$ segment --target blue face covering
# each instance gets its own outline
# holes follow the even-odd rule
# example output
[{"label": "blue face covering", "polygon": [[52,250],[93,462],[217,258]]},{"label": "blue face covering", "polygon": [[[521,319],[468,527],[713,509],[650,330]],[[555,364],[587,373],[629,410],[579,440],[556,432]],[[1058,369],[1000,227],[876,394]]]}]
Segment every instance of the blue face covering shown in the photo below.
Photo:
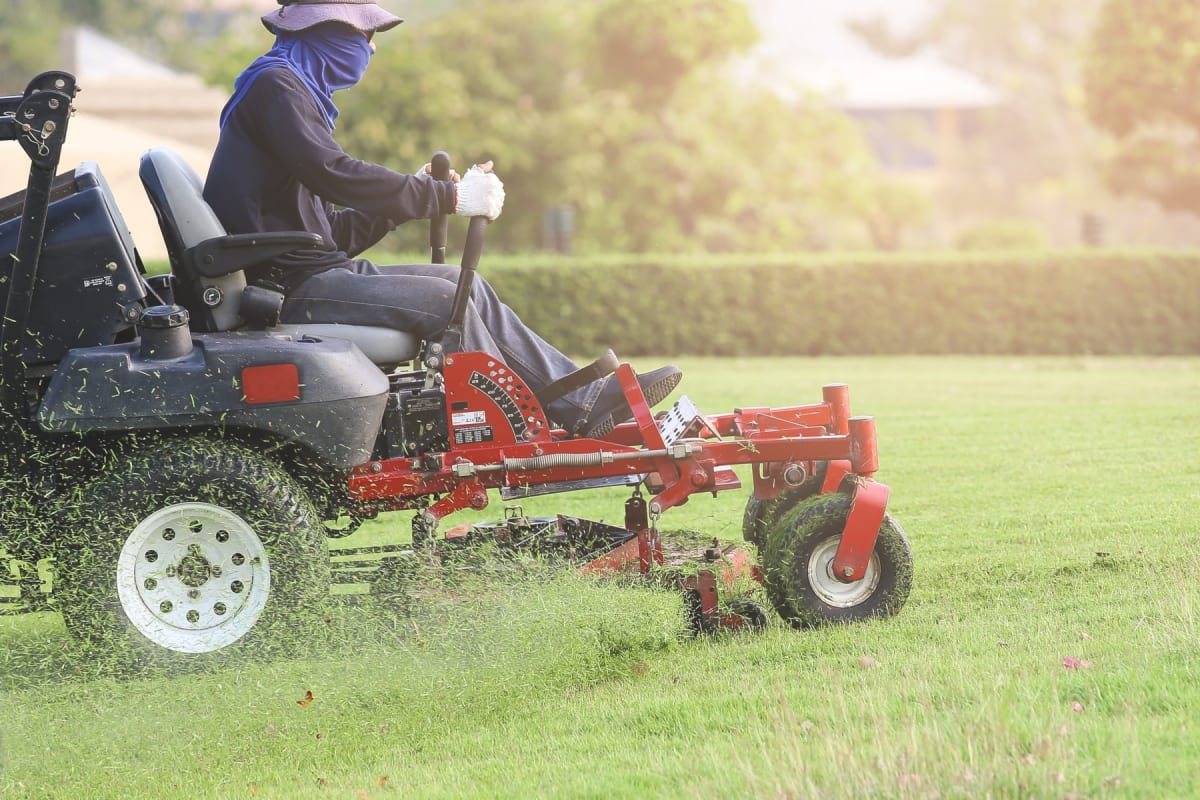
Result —
[{"label": "blue face covering", "polygon": [[333,92],[351,87],[358,83],[366,69],[372,53],[368,40],[362,33],[348,26],[339,24],[323,24],[299,32],[280,32],[273,48],[257,59],[235,79],[233,94],[220,114],[220,126],[224,126],[232,111],[244,97],[256,78],[267,69],[281,67],[289,69],[300,78],[309,90],[331,131],[339,112],[332,100]]}]

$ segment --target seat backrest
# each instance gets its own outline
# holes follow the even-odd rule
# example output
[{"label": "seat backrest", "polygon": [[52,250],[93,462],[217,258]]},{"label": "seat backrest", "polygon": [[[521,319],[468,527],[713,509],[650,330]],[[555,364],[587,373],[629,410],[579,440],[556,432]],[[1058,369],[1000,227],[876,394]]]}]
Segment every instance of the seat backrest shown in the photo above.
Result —
[{"label": "seat backrest", "polygon": [[[239,270],[215,279],[197,274],[184,254],[191,248],[207,240],[226,236],[227,232],[203,197],[203,184],[194,169],[177,153],[167,148],[153,148],[142,156],[139,174],[157,216],[175,277],[175,300],[189,310],[192,330],[208,332],[234,330],[244,323],[240,313],[242,297],[247,285],[244,272]],[[421,339],[413,334],[386,328],[345,324],[280,325],[270,329],[278,335],[338,337],[353,341],[377,364],[388,367],[410,361],[418,354]]]},{"label": "seat backrest", "polygon": [[228,234],[203,196],[203,184],[198,174],[178,153],[168,148],[152,148],[141,157],[139,175],[156,214],[176,280],[176,300],[189,310],[193,329],[203,331],[222,331],[236,329],[242,322],[239,312],[241,296],[246,286],[245,274],[241,270],[216,278],[210,278],[194,273],[183,255],[187,250],[204,241]]}]

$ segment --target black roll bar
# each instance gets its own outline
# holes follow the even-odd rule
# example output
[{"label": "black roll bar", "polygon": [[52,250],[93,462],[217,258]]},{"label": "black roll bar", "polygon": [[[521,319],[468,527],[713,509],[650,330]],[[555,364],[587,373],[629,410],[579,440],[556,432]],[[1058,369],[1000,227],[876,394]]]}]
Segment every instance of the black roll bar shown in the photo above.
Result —
[{"label": "black roll bar", "polygon": [[19,446],[29,417],[26,396],[26,378],[22,347],[43,247],[52,184],[58,165],[72,109],[71,104],[77,90],[75,79],[69,73],[55,71],[41,74],[32,80],[22,96],[0,98],[0,139],[17,141],[31,161],[15,252],[7,254],[7,263],[0,262],[0,268],[7,276],[3,316],[0,320],[0,435],[6,444]]}]

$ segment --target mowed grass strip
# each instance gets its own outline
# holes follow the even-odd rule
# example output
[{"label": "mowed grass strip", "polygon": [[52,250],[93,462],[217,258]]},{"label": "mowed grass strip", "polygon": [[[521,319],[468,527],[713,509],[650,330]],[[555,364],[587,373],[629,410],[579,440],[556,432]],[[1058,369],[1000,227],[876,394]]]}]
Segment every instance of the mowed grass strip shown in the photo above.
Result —
[{"label": "mowed grass strip", "polygon": [[[775,623],[765,634],[683,638],[679,602],[670,594],[609,587],[567,577],[510,578],[459,603],[442,601],[411,619],[384,615],[345,622],[346,640],[301,661],[244,664],[198,675],[117,680],[93,675],[52,614],[0,620],[0,796],[7,797],[798,797],[1187,797],[1199,795],[1200,630],[1200,515],[1200,359],[908,359],[682,360],[685,391],[705,410],[815,402],[823,382],[848,381],[855,412],[877,416],[883,479],[892,489],[891,510],[912,541],[917,569],[910,602],[896,619],[801,633]],[[737,537],[744,495],[697,498],[666,515],[662,525]],[[527,500],[527,514],[570,513],[619,520],[624,492],[602,491]],[[391,515],[355,535],[356,543],[387,539],[408,526],[405,515]]]}]

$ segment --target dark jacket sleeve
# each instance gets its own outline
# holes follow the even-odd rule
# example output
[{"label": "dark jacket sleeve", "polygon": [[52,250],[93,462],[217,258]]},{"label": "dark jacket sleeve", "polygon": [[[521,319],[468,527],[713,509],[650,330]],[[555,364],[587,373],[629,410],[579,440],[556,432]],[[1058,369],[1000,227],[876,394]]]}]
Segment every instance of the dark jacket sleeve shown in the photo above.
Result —
[{"label": "dark jacket sleeve", "polygon": [[[352,158],[335,141],[310,94],[298,79],[281,70],[280,83],[293,83],[287,92],[270,92],[265,117],[270,120],[270,131],[263,134],[272,137],[270,150],[295,173],[296,178],[325,202],[360,212],[370,218],[383,218],[398,225],[410,220],[431,218],[442,213],[453,213],[454,187],[452,183],[396,172],[380,165]],[[354,224],[346,224],[350,219],[331,224],[347,231],[351,238],[361,238],[360,222],[356,216]]]},{"label": "dark jacket sleeve", "polygon": [[335,209],[332,205],[326,207],[335,246],[353,259],[378,242],[388,233],[396,227],[391,221],[383,217],[375,217],[354,209]]}]

